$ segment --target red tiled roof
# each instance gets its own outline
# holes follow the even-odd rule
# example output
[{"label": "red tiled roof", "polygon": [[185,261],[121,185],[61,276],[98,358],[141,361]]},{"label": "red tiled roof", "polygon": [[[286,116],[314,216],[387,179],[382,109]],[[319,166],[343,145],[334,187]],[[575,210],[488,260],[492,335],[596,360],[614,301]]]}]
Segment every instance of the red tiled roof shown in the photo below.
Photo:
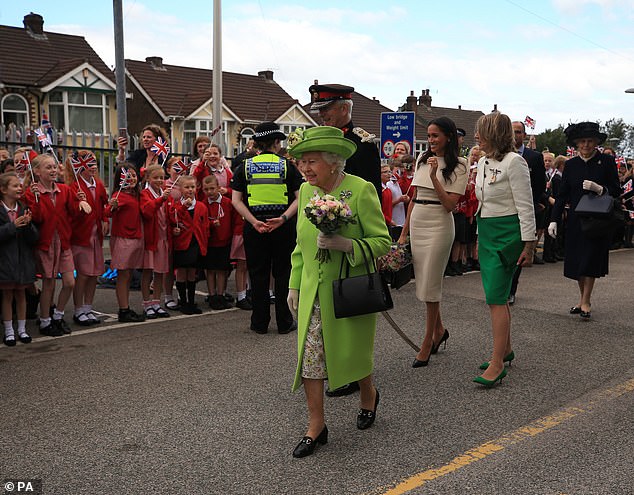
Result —
[{"label": "red tiled roof", "polygon": [[[155,69],[153,65],[145,61],[125,60],[127,70],[165,115],[176,115],[186,117],[212,98],[212,70],[163,64],[165,70]],[[297,102],[273,80],[256,75],[249,75],[223,71],[223,103],[243,121],[248,122],[274,121]]]},{"label": "red tiled roof", "polygon": [[7,85],[30,86],[40,87],[47,85],[79,65],[86,61],[114,83],[115,81],[113,73],[87,42],[84,37],[50,32],[44,32],[46,39],[37,39],[32,36],[23,28],[0,25],[0,81]]}]

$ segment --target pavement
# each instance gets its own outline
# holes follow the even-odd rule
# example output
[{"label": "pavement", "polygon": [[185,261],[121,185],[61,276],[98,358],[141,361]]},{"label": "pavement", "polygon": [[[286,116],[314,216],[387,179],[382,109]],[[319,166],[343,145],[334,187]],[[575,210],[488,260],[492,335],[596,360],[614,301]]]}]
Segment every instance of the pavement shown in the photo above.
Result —
[{"label": "pavement", "polygon": [[[382,393],[376,423],[365,432],[355,429],[358,395],[325,399],[330,442],[305,459],[292,459],[291,452],[306,430],[306,409],[303,392],[290,393],[295,366],[296,334],[278,335],[273,323],[265,336],[248,330],[250,312],[233,309],[134,324],[119,324],[113,320],[85,330],[73,325],[74,333],[61,338],[35,337],[32,344],[0,348],[0,403],[2,408],[0,480],[41,479],[43,493],[59,495],[92,494],[490,494],[634,494],[632,466],[634,406],[634,312],[632,308],[634,249],[610,253],[610,276],[596,281],[591,322],[567,313],[578,300],[577,283],[562,277],[563,263],[540,265],[523,271],[512,315],[512,337],[516,358],[502,384],[489,391],[471,382],[491,350],[490,322],[478,272],[445,279],[442,317],[451,337],[426,368],[411,369],[412,351],[380,316],[375,347],[375,380]],[[416,300],[413,282],[394,293],[393,317],[415,342],[421,341],[425,315],[424,305]],[[96,307],[109,315],[117,314],[113,289],[98,289]],[[140,293],[132,292],[132,308],[140,308]]]}]

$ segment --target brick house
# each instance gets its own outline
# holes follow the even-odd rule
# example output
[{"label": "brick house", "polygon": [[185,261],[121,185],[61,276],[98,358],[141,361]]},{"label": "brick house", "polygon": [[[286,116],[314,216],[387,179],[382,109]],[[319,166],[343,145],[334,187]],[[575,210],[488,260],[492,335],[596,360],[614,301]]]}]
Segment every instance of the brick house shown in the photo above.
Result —
[{"label": "brick house", "polygon": [[[174,149],[181,153],[190,153],[194,137],[201,135],[210,135],[212,131],[212,70],[163,64],[161,57],[147,57],[145,61],[126,60],[126,87],[133,97],[127,100],[128,124],[130,134],[139,134],[142,128],[149,123],[159,124],[168,131]],[[223,105],[222,128],[228,150],[223,150],[229,158],[241,151],[259,123],[266,121],[275,121],[286,134],[298,127],[308,127],[317,125],[308,112],[274,80],[272,71],[260,71],[257,76],[223,71],[222,85],[223,89]]]},{"label": "brick house", "polygon": [[112,72],[83,37],[43,31],[44,19],[39,14],[31,13],[23,18],[24,27],[0,26],[0,122],[6,128],[11,124],[29,130],[39,126],[43,112],[47,112],[52,125],[57,130],[111,134],[111,123],[116,126],[115,93],[115,80]]}]

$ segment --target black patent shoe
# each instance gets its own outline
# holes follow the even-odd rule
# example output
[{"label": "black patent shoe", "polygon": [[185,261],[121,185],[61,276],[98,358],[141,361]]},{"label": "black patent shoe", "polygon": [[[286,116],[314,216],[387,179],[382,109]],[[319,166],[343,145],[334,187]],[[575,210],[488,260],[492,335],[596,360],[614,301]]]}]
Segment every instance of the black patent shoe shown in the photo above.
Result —
[{"label": "black patent shoe", "polygon": [[357,382],[352,382],[352,383],[344,385],[343,386],[333,390],[327,390],[325,394],[329,397],[337,397],[346,396],[356,392],[359,390],[359,386]]},{"label": "black patent shoe", "polygon": [[376,389],[376,395],[374,407],[373,411],[365,409],[360,409],[357,416],[357,429],[364,430],[370,427],[374,423],[376,416],[376,410],[378,406],[380,397],[378,389]]},{"label": "black patent shoe", "polygon": [[304,436],[297,446],[295,448],[292,455],[296,458],[302,458],[307,456],[312,455],[315,449],[318,444],[323,445],[327,444],[328,440],[328,430],[325,424],[322,432],[314,439],[308,436]]},{"label": "black patent shoe", "polygon": [[569,313],[572,314],[580,314],[582,311],[580,307],[578,306],[574,306],[570,308]]},{"label": "black patent shoe", "polygon": [[33,342],[31,336],[26,333],[23,334],[18,336],[18,340],[19,339],[21,343],[26,344]]},{"label": "black patent shoe", "polygon": [[3,337],[3,343],[7,346],[11,347],[16,346],[16,341],[15,337],[8,338],[7,336]]},{"label": "black patent shoe", "polygon": [[64,319],[63,318],[58,320],[53,319],[52,321],[54,325],[56,325],[62,330],[63,334],[71,334],[72,330],[71,329]]}]

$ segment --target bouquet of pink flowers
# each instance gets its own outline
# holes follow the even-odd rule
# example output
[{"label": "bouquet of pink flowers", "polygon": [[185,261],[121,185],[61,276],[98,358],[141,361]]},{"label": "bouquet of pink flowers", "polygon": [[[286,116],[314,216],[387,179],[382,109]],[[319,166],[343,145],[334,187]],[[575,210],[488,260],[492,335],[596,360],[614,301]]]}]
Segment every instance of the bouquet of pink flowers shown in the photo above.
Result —
[{"label": "bouquet of pink flowers", "polygon": [[[327,194],[320,196],[316,193],[310,200],[304,209],[305,215],[312,224],[320,231],[325,234],[332,234],[338,232],[344,225],[357,223],[349,206],[344,200],[350,197],[350,191],[343,191],[338,199],[331,195]],[[319,248],[316,255],[315,259],[322,263],[331,259],[329,251],[326,249]]]},{"label": "bouquet of pink flowers", "polygon": [[409,244],[404,245],[392,244],[390,250],[386,255],[382,256],[377,259],[377,268],[387,282],[392,288],[397,289],[401,287],[411,280],[412,276],[412,260],[411,249]]}]

